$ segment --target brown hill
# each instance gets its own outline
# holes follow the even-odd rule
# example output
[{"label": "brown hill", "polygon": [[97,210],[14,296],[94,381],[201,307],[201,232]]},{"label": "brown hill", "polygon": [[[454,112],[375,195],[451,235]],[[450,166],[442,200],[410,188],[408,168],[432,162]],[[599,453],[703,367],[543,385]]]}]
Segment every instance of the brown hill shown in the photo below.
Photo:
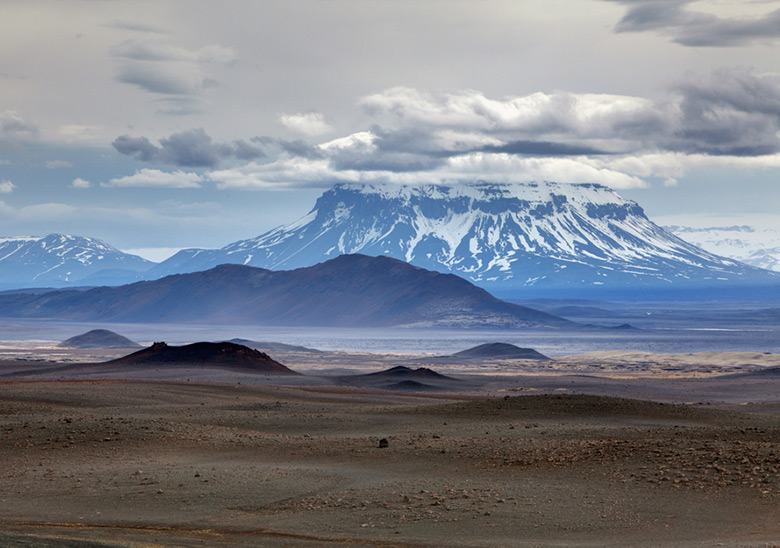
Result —
[{"label": "brown hill", "polygon": [[210,366],[222,368],[235,369],[267,374],[299,375],[299,374],[273,359],[265,353],[241,345],[225,342],[214,343],[208,342],[201,342],[183,346],[170,346],[163,342],[155,342],[152,346],[115,360],[104,363],[108,365],[137,366],[162,366],[171,367],[194,366]]}]

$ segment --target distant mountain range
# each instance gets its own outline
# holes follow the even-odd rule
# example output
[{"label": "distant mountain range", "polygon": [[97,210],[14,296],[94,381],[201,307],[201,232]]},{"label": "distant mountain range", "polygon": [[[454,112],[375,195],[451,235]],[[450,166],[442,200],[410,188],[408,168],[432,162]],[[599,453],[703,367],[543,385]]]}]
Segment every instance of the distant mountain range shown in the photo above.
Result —
[{"label": "distant mountain range", "polygon": [[59,287],[76,284],[83,285],[99,285],[106,284],[115,285],[143,279],[142,273],[148,270],[156,264],[135,255],[125,253],[98,239],[60,234],[51,234],[42,238],[18,238],[0,239],[0,289],[10,289],[26,287]]},{"label": "distant mountain range", "polygon": [[628,289],[660,287],[780,282],[779,276],[710,253],[679,238],[650,221],[637,203],[623,199],[612,190],[596,184],[527,183],[522,184],[466,183],[453,185],[379,185],[339,184],[322,194],[311,213],[295,222],[252,239],[236,242],[218,250],[191,249],[182,251],[152,269],[149,274],[158,275],[201,270],[226,262],[272,269],[287,269],[307,266],[343,254],[359,253],[376,256],[391,256],[430,270],[454,273],[492,291],[506,295],[532,289],[570,289],[578,291],[603,287]]},{"label": "distant mountain range", "polygon": [[58,290],[42,294],[17,293],[0,295],[0,317],[117,322],[170,323],[196,322],[218,324],[355,327],[386,326],[494,328],[571,328],[579,325],[562,318],[496,299],[484,290],[459,277],[426,270],[389,257],[371,257],[360,255],[344,255],[315,266],[288,271],[273,271],[240,265],[222,265],[207,271],[169,276],[159,280],[142,282],[116,287],[102,287],[84,291]]},{"label": "distant mountain range", "polygon": [[[526,183],[504,184],[478,183],[445,185],[377,185],[339,184],[324,193],[307,216],[252,239],[235,242],[220,249],[185,249],[158,265],[119,251],[99,240],[54,234],[41,239],[6,240],[0,248],[0,288],[117,285],[143,279],[152,280],[175,274],[205,271],[221,264],[236,264],[274,270],[288,270],[315,265],[341,255],[354,254],[392,257],[433,271],[456,274],[500,296],[512,298],[564,294],[571,296],[586,292],[628,292],[675,289],[767,286],[780,284],[780,275],[711,253],[684,240],[649,220],[640,206],[605,187],[593,184]],[[755,259],[760,267],[775,264]],[[686,237],[695,233],[680,231]]]},{"label": "distant mountain range", "polygon": [[664,227],[679,237],[696,245],[712,253],[736,259],[746,264],[756,267],[780,272],[780,226],[773,230],[744,225],[696,228],[683,226],[670,226]]}]

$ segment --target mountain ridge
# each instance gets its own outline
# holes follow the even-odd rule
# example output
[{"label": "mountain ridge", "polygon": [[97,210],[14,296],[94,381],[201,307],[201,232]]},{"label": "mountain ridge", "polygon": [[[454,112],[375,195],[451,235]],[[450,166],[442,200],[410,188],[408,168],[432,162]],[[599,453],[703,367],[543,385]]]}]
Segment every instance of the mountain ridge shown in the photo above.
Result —
[{"label": "mountain ridge", "polygon": [[101,279],[101,272],[111,272],[110,279],[122,279],[128,281],[140,279],[140,273],[145,272],[155,264],[138,256],[122,252],[104,241],[94,238],[53,233],[43,237],[0,238],[0,289],[13,289],[27,287],[39,287],[43,285],[64,286],[76,284],[89,285],[90,281],[83,282],[91,276]]},{"label": "mountain ridge", "polygon": [[217,250],[186,249],[151,269],[149,275],[170,274],[169,270],[197,271],[222,263],[244,264],[272,269],[300,268],[340,255],[357,253],[375,256],[390,256],[430,270],[457,274],[491,291],[536,288],[661,287],[699,284],[719,286],[756,281],[780,282],[780,276],[705,251],[681,239],[652,222],[637,203],[622,198],[612,190],[597,184],[542,183],[464,183],[449,185],[382,185],[338,184],[323,193],[307,216],[253,238],[236,242]]},{"label": "mountain ridge", "polygon": [[166,323],[188,322],[259,325],[348,327],[375,326],[502,328],[577,328],[578,324],[549,314],[499,300],[484,290],[457,276],[429,271],[389,257],[371,257],[360,255],[344,255],[317,265],[290,271],[272,271],[248,266],[224,264],[207,271],[172,275],[159,280],[139,282],[119,287],[102,287],[84,291],[62,290],[36,295],[17,293],[0,296],[0,317],[39,318],[79,321]]}]

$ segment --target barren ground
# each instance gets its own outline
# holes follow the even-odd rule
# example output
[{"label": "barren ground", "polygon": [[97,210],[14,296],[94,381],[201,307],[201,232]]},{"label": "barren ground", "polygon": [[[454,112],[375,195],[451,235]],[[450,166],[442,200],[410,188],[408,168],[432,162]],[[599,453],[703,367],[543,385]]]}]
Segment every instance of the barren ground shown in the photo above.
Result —
[{"label": "barren ground", "polygon": [[107,380],[103,381],[12,381],[0,386],[0,546],[307,546],[340,545],[430,546],[647,545],[777,545],[780,541],[780,417],[772,400],[760,405],[761,414],[582,395],[546,395],[488,398],[478,392],[455,394],[402,394],[323,385],[289,387],[205,382]]}]

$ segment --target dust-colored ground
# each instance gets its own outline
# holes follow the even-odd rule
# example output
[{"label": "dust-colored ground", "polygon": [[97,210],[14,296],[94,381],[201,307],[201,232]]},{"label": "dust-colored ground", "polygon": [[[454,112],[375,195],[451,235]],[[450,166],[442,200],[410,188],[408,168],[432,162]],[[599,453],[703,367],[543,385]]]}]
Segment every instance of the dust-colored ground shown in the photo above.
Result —
[{"label": "dust-colored ground", "polygon": [[0,546],[311,546],[334,545],[434,546],[647,545],[777,545],[780,541],[780,416],[579,395],[557,395],[484,398],[479,393],[412,395],[320,385],[294,387],[163,381],[5,382],[0,388]]}]

